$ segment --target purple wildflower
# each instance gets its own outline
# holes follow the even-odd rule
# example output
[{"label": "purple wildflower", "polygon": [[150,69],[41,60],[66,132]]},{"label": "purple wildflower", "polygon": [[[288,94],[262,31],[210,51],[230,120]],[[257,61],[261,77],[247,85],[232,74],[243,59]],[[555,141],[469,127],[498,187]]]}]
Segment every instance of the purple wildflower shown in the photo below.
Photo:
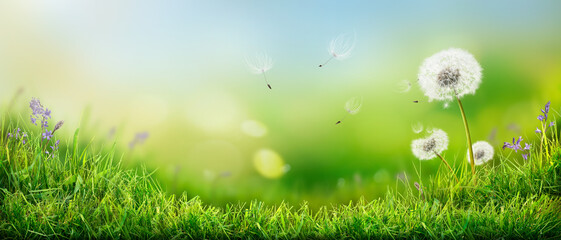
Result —
[{"label": "purple wildflower", "polygon": [[64,123],[64,121],[62,120],[58,122],[55,126],[53,130],[53,134],[59,129],[61,128]]},{"label": "purple wildflower", "polygon": [[56,150],[58,150],[58,146],[60,142],[60,140],[57,140],[53,146],[51,146],[51,148],[53,151],[54,152]]},{"label": "purple wildflower", "polygon": [[53,131],[48,130],[44,130],[46,131],[42,133],[43,139],[49,140],[53,137],[52,132]]},{"label": "purple wildflower", "polygon": [[43,114],[44,117],[47,118],[51,118],[50,113],[51,115],[51,109],[50,111],[47,107]]},{"label": "purple wildflower", "polygon": [[139,132],[138,134],[137,132],[134,138],[129,144],[129,148],[132,149],[133,149],[136,144],[141,144],[148,138],[149,134],[148,132]]},{"label": "purple wildflower", "polygon": [[44,117],[41,121],[41,128],[44,129],[48,128],[48,122]]},{"label": "purple wildflower", "polygon": [[539,134],[545,134],[549,128],[556,124],[554,123],[556,122],[552,121],[548,124],[547,123],[548,115],[550,108],[550,101],[548,101],[545,105],[544,109],[540,109],[543,114],[538,116],[537,119],[541,122],[543,131],[538,128],[537,129],[535,132]]},{"label": "purple wildflower", "polygon": [[30,107],[32,110],[34,112],[31,114],[37,117],[38,115],[42,115],[44,111],[43,107],[38,99],[34,98],[32,98],[32,100],[30,102]]},{"label": "purple wildflower", "polygon": [[509,142],[505,142],[504,141],[503,150],[506,148],[510,148],[516,151],[514,152],[517,152],[520,148],[521,150],[520,142],[522,141],[522,137],[520,136],[517,142],[514,137],[512,143],[513,144],[507,143]]},{"label": "purple wildflower", "polygon": [[529,149],[530,151],[531,145],[527,143],[526,142],[524,148],[521,147],[520,142],[523,140],[521,135],[517,141],[514,137],[512,143],[506,142],[504,142],[503,149],[508,148],[512,149],[517,153],[518,150],[522,151],[521,152],[522,157],[526,160],[527,160],[528,154]]},{"label": "purple wildflower", "polygon": [[26,142],[27,133],[26,132],[22,132],[20,128],[18,128],[12,132],[9,132],[8,131],[7,136],[9,139],[13,138],[15,140],[22,140],[23,144],[27,143]]}]

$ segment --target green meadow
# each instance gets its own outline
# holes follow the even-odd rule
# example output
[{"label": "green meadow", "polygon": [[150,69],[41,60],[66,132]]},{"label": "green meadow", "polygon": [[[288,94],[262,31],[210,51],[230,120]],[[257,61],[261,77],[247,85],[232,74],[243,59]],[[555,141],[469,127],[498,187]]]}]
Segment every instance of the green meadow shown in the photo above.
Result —
[{"label": "green meadow", "polygon": [[320,1],[113,1],[0,1],[0,239],[561,239],[561,13],[561,1],[402,1],[398,2]]}]

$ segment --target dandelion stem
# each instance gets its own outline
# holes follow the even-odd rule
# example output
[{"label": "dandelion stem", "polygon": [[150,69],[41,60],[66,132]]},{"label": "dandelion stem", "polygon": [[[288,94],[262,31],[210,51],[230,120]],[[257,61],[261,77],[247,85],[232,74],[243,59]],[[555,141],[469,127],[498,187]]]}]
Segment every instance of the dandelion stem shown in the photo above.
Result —
[{"label": "dandelion stem", "polygon": [[470,158],[470,162],[472,171],[472,175],[475,176],[475,165],[472,145],[471,138],[470,134],[467,120],[463,106],[460,100],[456,94],[456,98],[458,102],[462,116],[466,134],[466,136],[468,144],[468,150]]},{"label": "dandelion stem", "polygon": [[268,83],[266,75],[264,71],[262,73],[264,77],[266,83],[269,89],[272,89],[271,85]]},{"label": "dandelion stem", "polygon": [[334,58],[334,56],[331,56],[324,64],[320,64],[319,67],[321,67],[325,66],[328,62]]},{"label": "dandelion stem", "polygon": [[448,168],[452,174],[455,178],[458,183],[459,183],[459,181],[457,177],[451,167],[447,162],[441,155],[436,152],[434,152],[444,163]]}]

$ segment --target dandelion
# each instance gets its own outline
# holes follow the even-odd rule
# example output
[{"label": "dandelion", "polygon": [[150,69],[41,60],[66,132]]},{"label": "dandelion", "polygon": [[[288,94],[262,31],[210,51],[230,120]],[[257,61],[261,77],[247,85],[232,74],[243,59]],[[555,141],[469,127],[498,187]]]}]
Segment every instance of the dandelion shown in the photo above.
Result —
[{"label": "dandelion", "polygon": [[[475,161],[475,165],[481,165],[487,162],[493,158],[494,154],[494,150],[492,146],[488,142],[484,141],[478,141],[473,144],[474,155]],[[472,162],[471,161],[469,154],[467,154],[467,158],[468,162]]]},{"label": "dandelion", "polygon": [[449,141],[446,132],[440,129],[433,129],[431,134],[427,137],[419,139],[413,140],[411,146],[413,154],[420,160],[429,160],[439,157],[445,164],[452,173],[454,173],[452,169],[445,159],[440,154],[447,149]]},{"label": "dandelion", "polygon": [[324,67],[331,59],[343,60],[347,58],[351,55],[352,50],[354,49],[356,36],[348,34],[342,34],[335,38],[332,39],[327,49],[330,55],[330,57],[324,64],[320,64],[319,67]]},{"label": "dandelion", "polygon": [[423,127],[422,123],[418,122],[414,124],[413,123],[411,127],[413,132],[416,134],[418,134],[423,131],[424,127]]},{"label": "dandelion", "polygon": [[412,83],[408,80],[401,80],[397,85],[397,92],[401,93],[405,93],[409,92],[412,86]]},{"label": "dandelion", "polygon": [[443,130],[439,129],[433,129],[431,135],[425,138],[417,139],[413,141],[411,146],[414,155],[421,160],[429,160],[434,159],[437,155],[441,153],[447,149],[449,140],[447,134]]},{"label": "dandelion", "polygon": [[467,121],[463,107],[460,98],[467,94],[474,94],[481,82],[481,74],[482,68],[472,55],[465,50],[452,48],[437,53],[426,59],[424,61],[420,68],[418,76],[418,82],[425,95],[429,98],[429,102],[435,100],[451,101],[455,98],[459,105],[462,116],[468,144],[468,152],[471,160],[472,174],[475,175],[475,164],[473,160],[473,150]]},{"label": "dandelion", "polygon": [[[348,114],[353,115],[357,114],[360,110],[362,105],[362,97],[354,97],[350,99],[345,103],[345,109]],[[345,115],[342,119],[336,122],[336,125],[341,123],[345,118],[348,115]]]},{"label": "dandelion", "polygon": [[252,73],[257,74],[262,74],[267,85],[269,89],[272,89],[271,85],[269,84],[265,73],[270,70],[273,66],[273,60],[268,55],[264,53],[260,53],[255,56],[255,58],[251,59],[246,58],[246,63],[250,69]]}]

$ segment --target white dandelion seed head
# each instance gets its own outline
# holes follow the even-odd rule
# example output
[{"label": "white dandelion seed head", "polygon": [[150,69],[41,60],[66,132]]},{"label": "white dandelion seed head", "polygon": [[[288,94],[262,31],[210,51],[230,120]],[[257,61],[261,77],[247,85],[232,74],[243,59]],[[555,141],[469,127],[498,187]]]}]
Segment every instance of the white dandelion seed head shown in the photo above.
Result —
[{"label": "white dandelion seed head", "polygon": [[414,124],[413,123],[411,127],[413,132],[417,134],[421,133],[423,131],[424,127],[421,122],[418,122]]},{"label": "white dandelion seed head", "polygon": [[426,59],[424,61],[419,70],[418,79],[419,84],[422,90],[429,99],[429,102],[433,100],[442,100],[449,101],[453,100],[456,94],[460,98],[466,94],[474,94],[478,87],[481,81],[481,75],[482,68],[472,55],[468,52],[461,49],[452,48],[437,53]]},{"label": "white dandelion seed head", "polygon": [[354,97],[350,99],[345,103],[345,109],[348,113],[353,115],[358,113],[359,112],[362,105],[362,97]]},{"label": "white dandelion seed head", "polygon": [[405,93],[409,92],[412,86],[412,83],[408,80],[401,80],[397,85],[397,89],[396,91],[400,93]]},{"label": "white dandelion seed head", "polygon": [[331,41],[327,49],[330,55],[339,60],[342,60],[347,58],[350,57],[352,50],[354,49],[356,37],[353,33],[353,35],[349,34],[342,34],[337,37],[331,40]]},{"label": "white dandelion seed head", "polygon": [[411,146],[413,154],[420,160],[429,160],[435,158],[437,153],[438,155],[448,148],[448,138],[447,133],[440,129],[433,129],[431,135],[425,138],[417,139],[412,142]]},{"label": "white dandelion seed head", "polygon": [[[474,160],[475,165],[481,165],[487,162],[493,158],[494,154],[494,150],[493,148],[488,142],[484,141],[478,141],[472,145],[473,151],[473,153],[475,161]],[[469,155],[469,149],[467,152],[467,158],[468,162],[471,162],[471,159]]]},{"label": "white dandelion seed head", "polygon": [[270,57],[265,53],[259,53],[252,57],[246,57],[245,60],[247,65],[252,73],[257,74],[261,74],[266,72],[272,68],[273,66],[273,61],[271,57]]}]

